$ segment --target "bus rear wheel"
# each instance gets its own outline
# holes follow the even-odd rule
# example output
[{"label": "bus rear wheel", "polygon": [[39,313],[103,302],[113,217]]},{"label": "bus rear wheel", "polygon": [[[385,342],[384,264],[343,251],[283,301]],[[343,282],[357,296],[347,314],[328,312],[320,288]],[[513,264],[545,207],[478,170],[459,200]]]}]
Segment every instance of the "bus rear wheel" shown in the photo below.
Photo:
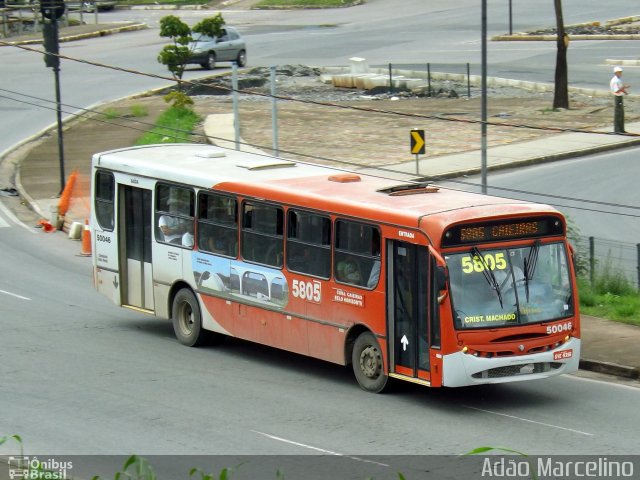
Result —
[{"label": "bus rear wheel", "polygon": [[352,364],[355,376],[362,389],[374,393],[379,393],[383,391],[386,386],[388,378],[384,371],[382,352],[374,335],[369,332],[364,332],[358,336],[355,342],[352,354]]},{"label": "bus rear wheel", "polygon": [[172,307],[172,323],[176,337],[180,343],[187,346],[194,347],[202,344],[206,338],[206,332],[202,327],[202,320],[200,307],[196,297],[190,289],[181,289],[175,296]]}]

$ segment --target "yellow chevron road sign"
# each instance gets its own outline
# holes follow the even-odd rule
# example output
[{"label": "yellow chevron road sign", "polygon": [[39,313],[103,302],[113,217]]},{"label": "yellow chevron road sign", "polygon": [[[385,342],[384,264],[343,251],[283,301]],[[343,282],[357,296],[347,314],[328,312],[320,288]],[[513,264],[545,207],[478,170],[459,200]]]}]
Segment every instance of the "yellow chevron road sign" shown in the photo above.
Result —
[{"label": "yellow chevron road sign", "polygon": [[425,154],[425,134],[424,130],[420,129],[413,129],[410,131],[411,151],[412,154]]}]

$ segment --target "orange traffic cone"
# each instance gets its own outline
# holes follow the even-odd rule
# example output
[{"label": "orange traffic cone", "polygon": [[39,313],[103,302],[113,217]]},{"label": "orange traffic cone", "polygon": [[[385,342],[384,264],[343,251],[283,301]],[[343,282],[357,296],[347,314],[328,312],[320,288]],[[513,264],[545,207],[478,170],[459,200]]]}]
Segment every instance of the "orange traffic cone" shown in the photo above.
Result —
[{"label": "orange traffic cone", "polygon": [[55,231],[56,229],[50,222],[44,219],[41,219],[36,226],[38,228],[42,228],[44,232],[49,233]]},{"label": "orange traffic cone", "polygon": [[82,241],[81,256],[91,256],[92,254],[91,239],[91,235],[88,220],[85,221],[84,229],[82,235]]}]

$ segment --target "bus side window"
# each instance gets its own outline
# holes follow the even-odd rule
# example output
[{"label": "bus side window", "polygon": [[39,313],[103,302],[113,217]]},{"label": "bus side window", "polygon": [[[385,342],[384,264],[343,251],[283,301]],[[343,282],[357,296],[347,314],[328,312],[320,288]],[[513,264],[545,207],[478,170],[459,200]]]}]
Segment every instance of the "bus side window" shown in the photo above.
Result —
[{"label": "bus side window", "polygon": [[102,229],[111,231],[114,227],[114,203],[115,183],[113,175],[111,172],[97,171],[95,177],[95,213],[98,223]]},{"label": "bus side window", "polygon": [[245,202],[242,207],[243,211],[243,219],[241,235],[241,254],[245,260],[279,268],[283,265],[284,240],[283,236],[284,224],[284,213],[282,208],[271,205],[254,202]]},{"label": "bus side window", "polygon": [[237,258],[238,244],[237,199],[224,195],[202,192],[199,194],[198,242],[199,250],[233,258]]},{"label": "bus side window", "polygon": [[334,273],[336,281],[371,289],[376,287],[379,281],[381,262],[381,243],[380,232],[376,226],[361,223],[338,219],[335,224],[335,266]]},{"label": "bus side window", "polygon": [[288,213],[286,255],[286,262],[288,270],[327,279],[330,277],[331,263],[331,221],[329,217],[291,209]]},{"label": "bus side window", "polygon": [[193,249],[194,241],[193,233],[194,229],[195,197],[193,191],[187,188],[164,184],[159,183],[156,188],[156,226],[157,224],[156,236],[159,241],[183,246]]}]

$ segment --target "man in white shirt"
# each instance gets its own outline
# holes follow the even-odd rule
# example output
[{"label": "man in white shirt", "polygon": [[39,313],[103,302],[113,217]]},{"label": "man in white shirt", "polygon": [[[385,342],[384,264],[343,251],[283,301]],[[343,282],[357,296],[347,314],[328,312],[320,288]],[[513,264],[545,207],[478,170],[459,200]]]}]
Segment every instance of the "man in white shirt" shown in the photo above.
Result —
[{"label": "man in white shirt", "polygon": [[159,227],[162,232],[164,237],[164,241],[170,243],[181,243],[184,231],[182,227],[180,219],[176,217],[168,215],[162,215],[159,219]]},{"label": "man in white shirt", "polygon": [[611,92],[614,96],[614,133],[627,133],[624,128],[624,114],[623,97],[628,94],[627,90],[630,85],[625,85],[622,81],[622,68],[617,65],[614,69],[614,75],[610,82],[610,86]]},{"label": "man in white shirt", "polygon": [[189,198],[182,198],[177,194],[166,202],[167,208],[170,212],[160,216],[158,220],[158,226],[162,234],[162,240],[167,243],[180,244],[184,246],[193,247],[193,224],[189,220],[183,217],[190,215],[191,209]]}]

